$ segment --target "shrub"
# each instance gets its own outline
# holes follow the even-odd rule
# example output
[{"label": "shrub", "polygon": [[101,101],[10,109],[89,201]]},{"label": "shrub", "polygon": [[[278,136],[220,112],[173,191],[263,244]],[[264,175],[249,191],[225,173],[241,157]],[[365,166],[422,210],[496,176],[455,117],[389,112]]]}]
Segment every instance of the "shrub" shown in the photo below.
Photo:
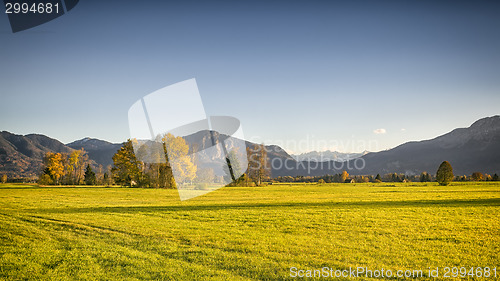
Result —
[{"label": "shrub", "polygon": [[473,174],[472,172],[471,179],[474,181],[482,181],[484,179],[484,175],[480,172],[474,172]]},{"label": "shrub", "polygon": [[442,162],[438,169],[436,174],[436,178],[437,182],[441,185],[447,185],[451,182],[452,182],[454,177],[453,172],[453,170],[451,164],[447,161],[443,161],[445,162]]},{"label": "shrub", "polygon": [[39,178],[38,183],[40,185],[50,185],[54,183],[50,176],[48,174],[44,174]]}]

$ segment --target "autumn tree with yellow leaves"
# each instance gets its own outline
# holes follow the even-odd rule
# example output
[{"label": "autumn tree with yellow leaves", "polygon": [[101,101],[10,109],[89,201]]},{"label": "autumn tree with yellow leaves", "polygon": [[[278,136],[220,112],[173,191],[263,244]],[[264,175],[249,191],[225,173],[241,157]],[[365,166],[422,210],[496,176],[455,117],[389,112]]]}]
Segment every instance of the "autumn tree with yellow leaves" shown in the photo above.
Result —
[{"label": "autumn tree with yellow leaves", "polygon": [[170,133],[163,136],[162,141],[164,148],[165,157],[166,157],[167,166],[171,167],[172,171],[175,171],[175,180],[177,184],[188,183],[192,183],[196,176],[197,168],[193,161],[189,155],[189,146],[183,138],[179,136],[176,137]]},{"label": "autumn tree with yellow leaves", "polygon": [[344,170],[340,175],[340,182],[343,183],[349,178],[349,176],[348,172]]},{"label": "autumn tree with yellow leaves", "polygon": [[[152,187],[161,188],[175,188],[176,184],[192,184],[197,176],[197,168],[189,154],[189,146],[182,137],[176,137],[171,134],[167,134],[154,141],[141,146],[137,140],[128,140],[113,156],[113,167],[103,174],[102,167],[97,167],[97,176],[92,167],[87,154],[83,149],[73,151],[69,154],[48,152],[44,158],[44,167],[38,183],[44,185],[63,184],[71,185],[80,184],[90,185],[103,184],[109,185],[113,183],[124,186]],[[133,150],[135,145],[137,151]]]},{"label": "autumn tree with yellow leaves", "polygon": [[[164,188],[176,188],[176,184],[191,184],[197,176],[197,168],[189,154],[189,146],[182,137],[176,137],[171,134],[167,134],[159,137],[156,141],[146,141],[128,140],[124,145],[113,157],[114,166],[112,169],[113,177],[116,183],[127,186],[135,185],[143,187]],[[173,171],[175,171],[175,180]]]},{"label": "autumn tree with yellow leaves", "polygon": [[40,179],[42,184],[60,184],[62,178],[65,174],[65,168],[63,162],[63,156],[61,153],[57,153],[47,152],[43,160],[45,168],[42,175]]}]

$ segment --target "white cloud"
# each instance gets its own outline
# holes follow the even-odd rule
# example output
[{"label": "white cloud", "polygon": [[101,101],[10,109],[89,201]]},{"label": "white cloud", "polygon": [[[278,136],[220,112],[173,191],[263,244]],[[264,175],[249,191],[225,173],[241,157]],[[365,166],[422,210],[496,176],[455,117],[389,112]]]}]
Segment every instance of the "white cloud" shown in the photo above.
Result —
[{"label": "white cloud", "polygon": [[382,128],[378,129],[377,129],[373,131],[373,133],[378,134],[385,134],[386,132],[386,130]]},{"label": "white cloud", "polygon": [[407,130],[404,128],[402,128],[401,131],[404,132]]}]

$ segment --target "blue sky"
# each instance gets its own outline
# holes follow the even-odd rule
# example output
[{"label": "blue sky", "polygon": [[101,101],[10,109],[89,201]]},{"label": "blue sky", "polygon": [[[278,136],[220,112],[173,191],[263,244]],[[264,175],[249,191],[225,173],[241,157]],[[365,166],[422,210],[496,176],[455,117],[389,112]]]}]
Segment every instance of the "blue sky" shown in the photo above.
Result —
[{"label": "blue sky", "polygon": [[[129,137],[127,113],[130,106],[138,99],[160,88],[195,77],[208,115],[228,115],[240,118],[246,138],[268,144],[283,144],[284,148],[296,153],[310,150],[335,149],[343,151],[380,150],[391,148],[407,141],[433,138],[458,127],[466,127],[478,119],[500,113],[500,3],[492,1],[137,1],[81,1],[71,12],[57,19],[32,29],[12,34],[6,14],[0,15],[0,129],[20,134],[42,133],[66,143],[89,136],[120,143]],[[375,134],[376,129],[384,129],[385,133]]]}]

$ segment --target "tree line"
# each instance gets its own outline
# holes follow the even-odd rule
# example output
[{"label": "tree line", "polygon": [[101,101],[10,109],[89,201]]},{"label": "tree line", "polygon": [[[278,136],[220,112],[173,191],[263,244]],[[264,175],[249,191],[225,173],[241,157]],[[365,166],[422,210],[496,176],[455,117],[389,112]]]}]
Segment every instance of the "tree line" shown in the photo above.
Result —
[{"label": "tree line", "polygon": [[109,166],[105,169],[100,165],[94,165],[94,169],[92,166],[86,151],[79,149],[68,154],[66,153],[59,153],[47,152],[43,159],[43,169],[37,183],[44,185],[111,185],[113,182],[110,177],[111,173],[111,166]]},{"label": "tree line", "polygon": [[[43,159],[43,169],[38,182],[43,185],[113,185],[158,188],[177,188],[176,180],[181,183],[188,182],[192,184],[199,185],[216,180],[212,169],[200,168],[196,166],[194,161],[188,156],[190,148],[183,138],[167,134],[152,145],[142,145],[134,153],[134,145],[138,145],[138,141],[129,139],[122,146],[113,156],[113,166],[109,166],[105,169],[100,165],[92,165],[86,152],[82,149],[73,151],[69,154],[48,152]],[[389,173],[382,175],[360,175],[352,176],[346,171],[337,174],[320,176],[283,176],[272,178],[268,162],[267,152],[263,144],[247,147],[248,167],[240,167],[233,150],[226,156],[228,165],[225,169],[224,182],[231,182],[229,186],[259,186],[274,182],[299,182],[338,183],[423,182],[436,182],[446,185],[453,181],[498,181],[499,177],[496,173],[492,175],[475,172],[468,176],[455,176],[450,163],[445,161],[440,165],[435,175],[425,172],[418,175],[408,175],[399,173]],[[182,172],[174,179],[172,167]],[[230,170],[235,174],[243,174],[238,178],[232,179]],[[138,160],[146,158],[154,161],[145,162]],[[2,176],[1,181],[7,181],[6,177]]]},{"label": "tree line", "polygon": [[435,175],[433,175],[427,172],[423,172],[419,175],[408,175],[400,173],[391,173],[372,175],[360,175],[352,176],[346,171],[337,174],[320,176],[282,176],[271,179],[271,182],[310,183],[342,183],[349,182],[358,183],[403,182],[437,182],[446,185],[453,181],[499,181],[499,176],[495,173],[494,175],[484,174],[480,172],[474,172],[469,176],[457,176],[453,175],[453,171],[450,162],[444,161],[440,166]]},{"label": "tree line", "polygon": [[[95,165],[90,161],[86,152],[82,149],[73,151],[69,154],[48,152],[43,159],[43,168],[38,183],[42,185],[117,185],[129,187],[176,188],[178,183],[188,183],[203,187],[208,182],[230,182],[230,186],[257,186],[264,185],[270,178],[270,173],[266,151],[264,145],[258,145],[247,147],[248,167],[241,167],[234,151],[229,152],[226,160],[228,164],[224,169],[225,175],[218,180],[212,169],[197,167],[191,156],[189,156],[190,147],[183,138],[167,134],[153,142],[142,144],[135,140],[128,139],[117,152],[112,156],[113,164],[105,169],[100,165]],[[173,168],[182,172],[177,174],[174,180]],[[232,179],[234,174],[242,174],[239,178]],[[150,161],[140,161],[145,158]]]},{"label": "tree line", "polygon": [[[248,167],[241,167],[234,151],[230,151],[226,157],[227,166],[223,165],[225,173],[219,181],[211,168],[198,167],[189,155],[190,149],[184,138],[167,134],[150,145],[139,145],[138,141],[129,139],[113,157],[114,166],[111,170],[115,183],[122,186],[131,186],[157,188],[176,188],[178,183],[190,183],[202,188],[208,182],[230,182],[229,186],[256,186],[263,185],[270,177],[270,173],[265,145],[255,145],[247,148]],[[177,174],[174,180],[173,167],[182,172]],[[152,160],[145,163],[139,160],[145,158]],[[138,145],[138,148],[134,154],[134,145]],[[242,176],[232,179],[234,174]]]}]

